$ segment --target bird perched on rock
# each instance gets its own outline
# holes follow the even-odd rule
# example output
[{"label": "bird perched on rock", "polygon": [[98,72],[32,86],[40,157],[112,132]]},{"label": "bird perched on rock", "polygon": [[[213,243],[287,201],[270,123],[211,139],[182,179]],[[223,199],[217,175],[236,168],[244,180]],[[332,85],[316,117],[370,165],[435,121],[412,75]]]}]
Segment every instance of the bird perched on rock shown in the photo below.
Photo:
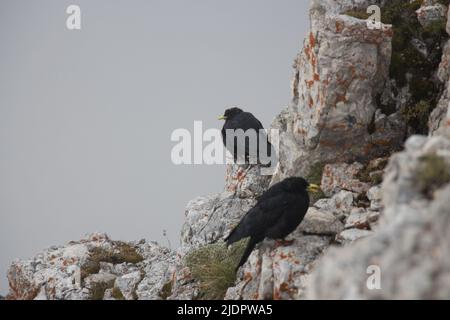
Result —
[{"label": "bird perched on rock", "polygon": [[[220,116],[218,120],[225,120],[225,122],[221,132],[224,145],[230,152],[233,156],[234,162],[236,164],[238,159],[243,162],[238,164],[254,164],[261,163],[261,159],[259,154],[260,146],[266,149],[267,160],[262,164],[270,164],[270,159],[272,152],[272,146],[268,140],[264,131],[261,131],[261,137],[260,136],[260,130],[264,130],[264,128],[260,121],[251,113],[245,112],[239,108],[233,107],[225,111],[224,115]],[[244,133],[253,131],[255,139],[251,140],[247,134],[243,139],[238,139],[238,129],[242,129]],[[234,136],[229,137],[229,143],[227,143],[227,137],[230,133]],[[235,146],[227,145],[233,141]],[[260,139],[262,137],[264,141]]]},{"label": "bird perched on rock", "polygon": [[304,179],[300,177],[290,177],[274,185],[265,192],[258,200],[255,206],[247,212],[240,222],[231,232],[225,240],[228,246],[244,238],[249,238],[245,251],[238,265],[237,269],[245,263],[248,257],[256,245],[267,237],[271,239],[283,239],[297,228],[303,219],[309,207],[309,196],[308,192],[317,192],[321,189],[318,185],[310,184]]}]

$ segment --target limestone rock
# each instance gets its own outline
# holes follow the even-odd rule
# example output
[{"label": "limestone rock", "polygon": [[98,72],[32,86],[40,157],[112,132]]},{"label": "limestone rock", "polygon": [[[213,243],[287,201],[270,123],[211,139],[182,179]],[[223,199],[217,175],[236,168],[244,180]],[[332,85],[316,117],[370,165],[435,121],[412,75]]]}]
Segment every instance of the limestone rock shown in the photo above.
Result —
[{"label": "limestone rock", "polygon": [[367,191],[367,198],[369,199],[370,203],[370,209],[376,211],[378,211],[382,209],[382,199],[381,186],[374,186]]},{"label": "limestone rock", "polygon": [[311,206],[308,211],[300,225],[299,230],[303,232],[308,234],[323,235],[335,235],[343,230],[343,226],[342,222],[337,219],[331,212],[323,212]]},{"label": "limestone rock", "polygon": [[[404,151],[392,157],[386,170],[386,175],[382,187],[384,210],[384,218],[376,233],[366,239],[362,239],[346,247],[330,249],[311,275],[308,290],[308,298],[337,299],[448,299],[450,295],[450,254],[449,250],[450,208],[449,204],[450,183],[440,184],[430,197],[423,194],[417,187],[417,171],[423,163],[423,156],[431,153],[440,155],[446,161],[450,160],[450,141],[444,137],[438,136],[429,137],[414,136],[407,140]],[[371,290],[367,285],[368,270],[380,270],[380,288]],[[450,172],[450,162],[444,162],[447,168]],[[442,176],[442,171],[438,171],[438,177]]]},{"label": "limestone rock", "polygon": [[[138,290],[136,291],[137,297],[144,299],[157,299],[166,279],[170,277],[171,271],[170,266],[175,260],[175,253],[152,242],[143,241],[130,243],[111,240],[106,234],[94,233],[78,241],[73,241],[64,246],[55,246],[42,251],[32,258],[27,260],[17,260],[11,266],[8,273],[8,278],[10,286],[9,299],[83,300],[94,299],[102,299],[108,290],[118,285],[124,295],[128,298],[132,298],[129,288],[139,285],[147,290],[140,295]],[[138,273],[142,275],[138,280],[134,275]],[[127,282],[132,274],[134,281]],[[151,285],[151,289],[145,286]]]},{"label": "limestone rock", "polygon": [[114,287],[115,290],[119,290],[124,299],[129,300],[134,300],[138,297],[136,292],[138,284],[142,281],[142,275],[141,271],[136,271],[131,273],[126,274],[119,277],[115,280]]},{"label": "limestone rock", "polygon": [[313,235],[305,236],[298,233],[292,236],[293,241],[292,245],[286,246],[277,246],[275,241],[267,240],[262,243],[251,255],[248,260],[241,269],[235,286],[228,289],[225,299],[235,300],[246,299],[256,300],[259,299],[299,299],[304,293],[304,289],[306,285],[307,275],[311,268],[313,263],[329,245],[330,237]]},{"label": "limestone rock", "polygon": [[99,274],[94,274],[87,276],[84,280],[84,284],[85,288],[89,289],[91,293],[91,299],[96,300],[102,300],[104,296],[106,290],[112,288],[116,279],[115,275],[108,273],[97,273]]},{"label": "limestone rock", "polygon": [[362,182],[357,179],[357,176],[361,171],[364,167],[362,164],[356,162],[352,164],[340,163],[332,164],[328,164],[324,166],[321,184],[321,188],[327,196],[331,196],[342,190],[351,191],[357,193],[363,193],[367,191],[371,186],[367,183]]},{"label": "limestone rock", "polygon": [[362,208],[353,208],[349,216],[346,221],[345,226],[346,229],[356,228],[359,229],[367,229],[370,227],[369,212]]},{"label": "limestone rock", "polygon": [[336,216],[348,216],[355,204],[355,200],[358,195],[354,193],[349,191],[342,191],[339,192],[331,198],[327,198],[321,199],[314,204],[314,207],[321,210],[321,211],[333,213]]},{"label": "limestone rock", "polygon": [[225,191],[231,193],[240,198],[248,198],[252,197],[254,198],[260,196],[266,190],[271,179],[271,176],[264,175],[261,171],[263,167],[256,165],[248,166],[228,165],[227,169],[225,185]]},{"label": "limestone rock", "polygon": [[294,77],[292,85],[292,94],[293,98],[288,110],[288,114],[284,111],[277,123],[284,129],[280,133],[280,145],[279,164],[272,183],[289,176],[307,176],[313,165],[320,163],[352,162],[370,160],[392,150],[399,149],[403,140],[404,124],[398,114],[384,115],[378,110],[374,98],[383,91],[383,84],[387,81],[391,56],[392,27],[388,25],[382,25],[380,29],[371,30],[366,27],[368,22],[345,15],[348,10],[359,8],[363,9],[378,2],[360,1],[326,1],[312,0],[310,10],[311,30],[294,65]]},{"label": "limestone rock", "polygon": [[239,198],[230,193],[224,193],[216,195],[204,197],[199,197],[188,203],[186,210],[186,220],[182,228],[181,235],[181,249],[184,253],[192,248],[207,244],[213,242],[226,236],[232,229],[239,222],[241,218],[256,202],[255,198]]},{"label": "limestone rock", "polygon": [[373,233],[372,231],[359,229],[353,228],[355,229],[348,229],[343,231],[337,236],[336,240],[341,243],[346,244],[351,243],[355,241],[372,235]]},{"label": "limestone rock", "polygon": [[418,19],[420,24],[425,28],[436,22],[444,22],[447,13],[448,7],[435,1],[425,1],[420,8],[416,11]]}]

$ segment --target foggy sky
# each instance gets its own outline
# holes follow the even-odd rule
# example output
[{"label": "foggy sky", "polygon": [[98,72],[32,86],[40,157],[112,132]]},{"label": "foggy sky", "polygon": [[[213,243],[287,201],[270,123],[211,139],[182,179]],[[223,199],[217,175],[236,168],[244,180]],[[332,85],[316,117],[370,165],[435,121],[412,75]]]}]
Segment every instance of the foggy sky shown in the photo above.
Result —
[{"label": "foggy sky", "polygon": [[[186,203],[197,196],[221,192],[224,184],[225,167],[204,165],[176,166],[171,163],[170,152],[175,143],[170,141],[171,132],[179,127],[192,131],[194,120],[202,120],[204,128],[222,127],[222,123],[216,120],[227,106],[236,105],[255,114],[266,127],[290,99],[291,65],[309,25],[307,14],[308,0],[108,0],[35,0],[0,0],[0,294],[7,292],[6,273],[8,265],[16,258],[30,258],[44,248],[80,239],[86,233],[97,231],[108,233],[113,239],[134,240],[144,238],[168,245],[161,232],[166,229],[173,248],[177,247]],[[71,4],[80,5],[82,13],[82,31],[66,30],[66,8]]]}]

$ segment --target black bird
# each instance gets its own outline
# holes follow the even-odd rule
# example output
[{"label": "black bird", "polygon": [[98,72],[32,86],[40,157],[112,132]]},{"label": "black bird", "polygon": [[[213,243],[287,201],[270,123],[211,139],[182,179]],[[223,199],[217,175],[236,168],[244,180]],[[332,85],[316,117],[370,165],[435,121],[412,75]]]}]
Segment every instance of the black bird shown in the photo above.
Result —
[{"label": "black bird", "polygon": [[[245,112],[239,108],[233,107],[225,111],[224,115],[219,117],[219,120],[225,120],[225,122],[221,132],[224,145],[230,152],[233,155],[234,163],[237,163],[237,159],[240,158],[247,164],[251,155],[256,156],[256,162],[260,164],[259,149],[260,143],[259,130],[263,130],[264,128],[260,121],[251,113]],[[241,129],[245,132],[249,130],[254,130],[257,140],[256,139],[257,145],[250,145],[250,140],[248,136],[245,137],[245,150],[243,147],[239,150],[238,145],[239,141],[235,135],[234,140],[234,147],[231,151],[231,146],[227,147],[227,130],[233,130],[233,131]],[[267,151],[266,156],[270,159],[272,152],[272,146],[267,139],[267,135],[264,133],[263,137],[267,146]],[[264,161],[266,165],[270,164],[270,161]]]},{"label": "black bird", "polygon": [[266,237],[272,239],[283,239],[297,228],[303,219],[309,207],[309,198],[308,191],[313,192],[317,192],[321,189],[318,185],[310,184],[304,179],[300,177],[290,177],[274,185],[265,192],[258,200],[255,206],[247,212],[240,222],[228,236],[225,240],[228,246],[242,239],[250,237],[246,248],[237,268],[237,269],[244,264],[257,243],[263,241]]}]

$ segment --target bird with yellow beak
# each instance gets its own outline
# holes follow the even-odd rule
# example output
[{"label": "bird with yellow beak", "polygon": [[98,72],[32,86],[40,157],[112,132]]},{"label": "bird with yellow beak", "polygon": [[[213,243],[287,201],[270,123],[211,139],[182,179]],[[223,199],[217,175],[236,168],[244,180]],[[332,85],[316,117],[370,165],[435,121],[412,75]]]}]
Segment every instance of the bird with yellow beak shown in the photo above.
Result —
[{"label": "bird with yellow beak", "polygon": [[[255,162],[260,163],[260,141],[260,137],[259,133],[263,131],[264,128],[260,121],[250,112],[246,112],[241,109],[236,107],[233,107],[226,110],[224,114],[218,117],[219,120],[224,120],[225,122],[221,132],[224,145],[233,156],[235,164],[237,163],[237,159],[244,159],[246,163],[256,164],[249,161],[252,155],[257,158]],[[238,144],[240,141],[234,136],[234,148],[227,146],[227,131],[230,132],[229,129],[236,133],[236,130],[242,130],[247,132],[254,129],[257,138],[256,145],[250,145],[248,138],[245,142],[244,148],[238,148]],[[261,145],[263,147],[262,151],[266,148],[266,154],[269,159],[272,154],[272,146],[268,140],[267,135],[264,135],[265,143]],[[245,150],[243,154],[238,154],[238,150]]]}]

